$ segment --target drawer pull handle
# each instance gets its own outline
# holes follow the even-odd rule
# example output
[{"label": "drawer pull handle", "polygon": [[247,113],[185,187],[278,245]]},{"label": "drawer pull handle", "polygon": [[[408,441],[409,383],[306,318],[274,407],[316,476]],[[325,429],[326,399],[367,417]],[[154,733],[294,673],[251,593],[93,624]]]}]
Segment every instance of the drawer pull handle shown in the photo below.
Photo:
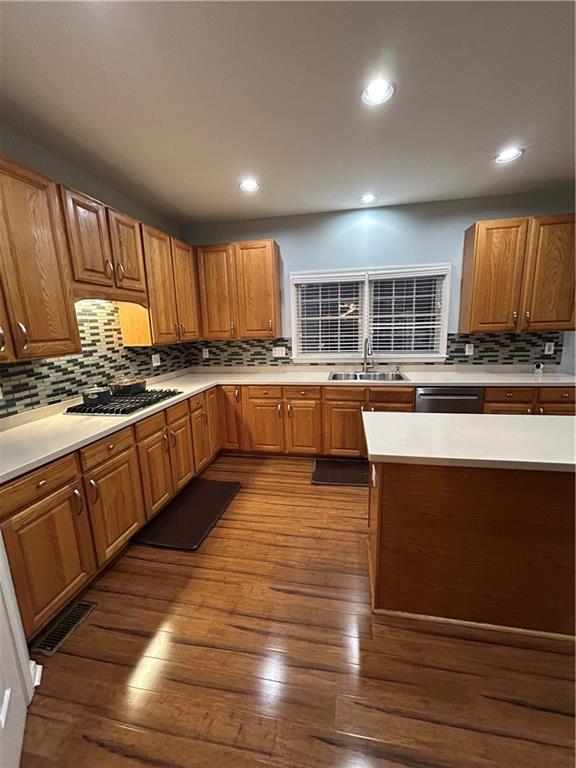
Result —
[{"label": "drawer pull handle", "polygon": [[269,394],[268,393],[268,390],[262,390],[262,394],[265,395]]},{"label": "drawer pull handle", "polygon": [[4,329],[1,325],[0,328],[0,352],[4,351],[6,347],[6,338]]},{"label": "drawer pull handle", "polygon": [[74,489],[73,494],[77,502],[77,515],[81,515],[82,514],[84,503],[83,505],[83,500],[81,492],[77,489]]},{"label": "drawer pull handle", "polygon": [[290,403],[288,403],[287,406],[287,411],[289,418],[291,415],[292,407]]},{"label": "drawer pull handle", "polygon": [[541,406],[539,409],[539,411],[540,415],[544,415],[544,410]]},{"label": "drawer pull handle", "polygon": [[180,333],[180,326],[178,322],[176,322],[175,325],[175,330],[176,336],[179,340],[181,338]]},{"label": "drawer pull handle", "polygon": [[512,314],[513,320],[516,320],[518,317],[518,312],[514,310]]},{"label": "drawer pull handle", "polygon": [[115,447],[115,443],[112,443],[108,445],[108,450],[110,451],[114,449]]},{"label": "drawer pull handle", "polygon": [[235,391],[235,398],[238,403],[239,400],[239,395],[240,393],[238,388],[236,388]]},{"label": "drawer pull handle", "polygon": [[106,275],[110,280],[113,276],[114,272],[114,268],[111,260],[107,258],[106,263]]},{"label": "drawer pull handle", "polygon": [[526,317],[526,319],[530,319],[530,311],[527,310],[525,315]]},{"label": "drawer pull handle", "polygon": [[563,394],[562,392],[562,396],[563,398],[567,398],[569,397],[569,393],[568,392],[564,392]]},{"label": "drawer pull handle", "polygon": [[37,483],[37,487],[40,488],[44,487],[46,485],[47,481],[46,479],[42,479]]},{"label": "drawer pull handle", "polygon": [[183,338],[185,333],[185,328],[184,323],[181,322],[180,325],[181,334],[181,338]]},{"label": "drawer pull handle", "polygon": [[282,413],[282,404],[279,402],[277,405],[278,416],[281,417]]},{"label": "drawer pull handle", "polygon": [[94,492],[93,504],[97,502],[99,498],[99,488],[98,484],[96,480],[92,479],[89,484],[93,488]]},{"label": "drawer pull handle", "polygon": [[532,413],[532,408],[531,406],[527,408],[527,414],[531,415]]},{"label": "drawer pull handle", "polygon": [[514,393],[508,392],[507,392],[505,396],[508,398],[512,398],[513,394]]},{"label": "drawer pull handle", "polygon": [[269,320],[268,323],[268,330],[271,331],[272,331],[272,320]]},{"label": "drawer pull handle", "polygon": [[203,419],[204,425],[207,425],[208,423],[208,418],[206,413],[204,411],[203,413]]},{"label": "drawer pull handle", "polygon": [[25,324],[21,322],[18,322],[17,325],[23,337],[23,346],[22,348],[24,352],[28,347],[29,341],[28,334],[28,330]]},{"label": "drawer pull handle", "polygon": [[231,334],[234,335],[235,335],[236,325],[234,320],[232,320],[230,326]]},{"label": "drawer pull handle", "polygon": [[120,261],[117,265],[116,274],[117,272],[117,278],[118,282],[122,283],[125,275],[125,270],[124,266]]},{"label": "drawer pull handle", "polygon": [[170,434],[172,439],[172,444],[174,448],[176,447],[177,443],[176,435],[174,431],[172,430],[170,430]]},{"label": "drawer pull handle", "polygon": [[163,440],[165,444],[165,451],[168,452],[169,450],[169,446],[168,437],[166,433],[164,433],[162,437]]}]

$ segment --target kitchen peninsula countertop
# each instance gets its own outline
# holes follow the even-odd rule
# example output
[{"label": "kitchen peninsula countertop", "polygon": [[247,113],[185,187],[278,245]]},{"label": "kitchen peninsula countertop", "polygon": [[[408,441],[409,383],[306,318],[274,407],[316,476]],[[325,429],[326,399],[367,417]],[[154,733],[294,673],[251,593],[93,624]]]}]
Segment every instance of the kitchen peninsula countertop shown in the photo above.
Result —
[{"label": "kitchen peninsula countertop", "polygon": [[[64,413],[66,407],[77,400],[60,403],[61,412],[7,429],[0,433],[0,483],[6,482],[137,422],[172,405],[217,385],[274,385],[314,385],[375,387],[404,386],[522,386],[531,387],[554,386],[575,386],[575,377],[560,373],[536,374],[511,371],[507,373],[483,372],[480,368],[469,371],[417,371],[403,370],[410,380],[389,382],[373,381],[329,381],[329,370],[295,370],[295,366],[288,366],[284,369],[256,373],[211,371],[168,375],[147,379],[151,388],[166,388],[182,390],[180,394],[132,414],[124,416],[69,415]],[[559,432],[574,427],[574,419],[570,417],[539,417],[522,419],[530,423],[524,431],[538,436],[536,440],[541,448],[544,444],[552,446]],[[492,416],[482,415],[481,419],[489,419],[491,423],[502,423],[503,431],[510,418],[515,421],[518,417]],[[374,417],[390,415],[413,417],[414,414],[375,414]],[[543,428],[549,437],[543,439]],[[558,422],[567,422],[563,428]]]}]

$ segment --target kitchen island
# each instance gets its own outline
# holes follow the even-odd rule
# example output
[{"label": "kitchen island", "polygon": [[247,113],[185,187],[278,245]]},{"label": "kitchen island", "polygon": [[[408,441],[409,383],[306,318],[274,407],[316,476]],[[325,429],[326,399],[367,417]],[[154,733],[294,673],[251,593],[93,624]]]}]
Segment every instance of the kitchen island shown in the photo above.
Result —
[{"label": "kitchen island", "polygon": [[390,617],[455,622],[476,626],[494,626],[532,633],[574,634],[574,522],[575,418],[547,416],[532,419],[514,415],[365,413],[363,419],[371,471],[370,498],[370,556],[373,609]]}]

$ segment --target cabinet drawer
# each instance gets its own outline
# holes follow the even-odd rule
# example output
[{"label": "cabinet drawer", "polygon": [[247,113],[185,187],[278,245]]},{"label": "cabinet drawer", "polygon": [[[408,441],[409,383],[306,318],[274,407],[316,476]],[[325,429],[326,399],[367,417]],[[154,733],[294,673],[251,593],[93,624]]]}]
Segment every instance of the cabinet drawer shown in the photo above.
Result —
[{"label": "cabinet drawer", "polygon": [[415,389],[410,387],[387,387],[369,388],[368,393],[369,403],[391,403],[414,404]]},{"label": "cabinet drawer", "polygon": [[189,407],[187,401],[182,402],[168,408],[166,411],[167,422],[170,424],[185,416],[189,415]]},{"label": "cabinet drawer", "polygon": [[288,386],[283,388],[283,395],[285,398],[304,399],[320,399],[321,397],[322,390],[320,386],[295,386]]},{"label": "cabinet drawer", "polygon": [[249,386],[246,388],[250,399],[254,398],[258,399],[263,398],[267,398],[280,399],[282,396],[282,388],[279,386]]},{"label": "cabinet drawer", "polygon": [[204,409],[205,405],[205,393],[201,393],[196,395],[189,399],[189,405],[191,412],[196,412],[196,411]]},{"label": "cabinet drawer", "polygon": [[329,401],[349,401],[362,402],[365,398],[365,389],[361,387],[340,386],[334,387],[327,386],[329,387],[324,387],[324,400]]},{"label": "cabinet drawer", "polygon": [[0,519],[4,518],[29,505],[45,497],[55,490],[77,478],[79,474],[79,469],[76,454],[74,453],[66,456],[5,485],[0,488]]},{"label": "cabinet drawer", "polygon": [[116,456],[134,444],[134,437],[132,428],[128,427],[92,444],[85,448],[80,450],[80,456],[82,469],[86,471],[111,458]]},{"label": "cabinet drawer", "polygon": [[139,442],[145,439],[155,433],[163,430],[165,423],[165,416],[164,412],[160,412],[143,420],[135,425],[136,440]]},{"label": "cabinet drawer", "polygon": [[538,402],[543,403],[575,403],[575,388],[563,387],[546,387],[538,389]]},{"label": "cabinet drawer", "polygon": [[537,391],[533,388],[517,387],[490,387],[485,389],[485,402],[508,402],[529,403],[534,400]]}]

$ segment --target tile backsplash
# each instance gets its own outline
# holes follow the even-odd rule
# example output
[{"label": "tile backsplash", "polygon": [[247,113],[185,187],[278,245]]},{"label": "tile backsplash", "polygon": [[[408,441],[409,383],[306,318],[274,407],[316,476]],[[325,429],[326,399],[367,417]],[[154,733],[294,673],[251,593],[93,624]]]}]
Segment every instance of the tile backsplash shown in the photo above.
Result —
[{"label": "tile backsplash", "polygon": [[[112,302],[97,300],[77,301],[76,308],[82,346],[82,354],[50,359],[26,361],[0,365],[0,385],[5,399],[0,401],[0,418],[18,413],[30,408],[54,404],[75,396],[85,387],[126,376],[150,376],[168,373],[190,366],[290,366],[290,339],[239,341],[207,341],[150,348],[129,348],[123,346],[117,305]],[[449,334],[446,365],[463,364],[532,364],[541,360],[549,364],[559,364],[561,360],[563,333],[547,332],[536,334]],[[272,358],[272,347],[278,345],[287,347],[287,358]],[[555,343],[553,356],[543,356],[544,345],[548,340]],[[151,367],[151,356],[155,351],[161,354],[161,366]],[[465,356],[465,343],[474,343],[474,357]],[[209,359],[202,359],[202,348],[209,349]]]}]

